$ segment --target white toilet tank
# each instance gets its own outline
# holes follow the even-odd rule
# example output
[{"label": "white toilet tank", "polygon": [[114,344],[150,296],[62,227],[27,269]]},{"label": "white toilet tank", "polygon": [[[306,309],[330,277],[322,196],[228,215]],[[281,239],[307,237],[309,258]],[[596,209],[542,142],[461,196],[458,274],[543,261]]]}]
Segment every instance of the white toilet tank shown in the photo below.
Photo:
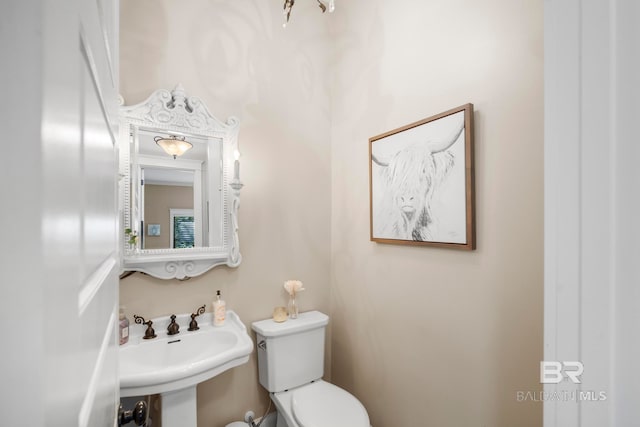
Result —
[{"label": "white toilet tank", "polygon": [[325,330],[329,320],[328,316],[318,311],[300,313],[297,319],[290,319],[279,324],[271,319],[259,321],[252,324],[252,329],[257,333],[257,346],[259,369],[259,383],[270,392],[278,392],[290,389],[322,378],[324,370],[324,354]]}]

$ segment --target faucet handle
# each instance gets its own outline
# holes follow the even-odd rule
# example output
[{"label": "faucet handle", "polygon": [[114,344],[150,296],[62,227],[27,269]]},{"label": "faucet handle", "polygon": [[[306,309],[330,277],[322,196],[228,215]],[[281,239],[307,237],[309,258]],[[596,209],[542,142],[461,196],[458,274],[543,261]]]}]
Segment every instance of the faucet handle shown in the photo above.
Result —
[{"label": "faucet handle", "polygon": [[145,321],[145,320],[142,316],[134,315],[134,317],[135,323],[139,324],[143,324],[147,325],[147,328],[145,332],[144,339],[152,339],[156,337],[155,331],[152,327],[153,322],[151,320],[147,321]]},{"label": "faucet handle", "polygon": [[171,321],[167,328],[168,334],[169,335],[174,335],[179,333],[179,324],[175,322],[176,316],[177,315],[173,314],[170,316],[171,320]]},{"label": "faucet handle", "polygon": [[188,331],[194,331],[199,329],[198,322],[194,319],[198,316],[204,313],[206,305],[202,305],[204,306],[199,307],[197,311],[196,312],[191,314],[191,321],[189,325]]}]

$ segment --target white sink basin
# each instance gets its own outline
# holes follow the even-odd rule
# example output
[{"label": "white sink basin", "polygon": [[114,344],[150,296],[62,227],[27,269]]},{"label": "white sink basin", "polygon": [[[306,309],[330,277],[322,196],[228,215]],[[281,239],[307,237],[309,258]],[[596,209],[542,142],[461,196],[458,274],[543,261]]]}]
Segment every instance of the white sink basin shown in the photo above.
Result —
[{"label": "white sink basin", "polygon": [[180,326],[180,333],[169,337],[167,333],[168,317],[152,319],[157,338],[148,340],[142,339],[147,325],[132,324],[130,328],[130,339],[128,343],[120,347],[119,353],[120,365],[120,391],[122,397],[137,396],[172,392],[193,387],[199,383],[207,380],[229,369],[247,362],[253,349],[253,343],[239,317],[232,311],[228,311],[225,326],[217,327],[212,325],[211,313],[206,313],[196,318],[200,329],[196,331],[187,331],[191,319],[189,314],[178,315],[176,321]]}]

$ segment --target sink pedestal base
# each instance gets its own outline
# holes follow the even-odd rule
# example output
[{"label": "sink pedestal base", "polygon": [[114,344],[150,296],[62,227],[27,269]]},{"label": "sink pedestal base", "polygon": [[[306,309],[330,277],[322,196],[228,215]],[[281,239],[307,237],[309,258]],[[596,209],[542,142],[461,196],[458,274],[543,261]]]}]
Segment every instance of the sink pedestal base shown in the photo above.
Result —
[{"label": "sink pedestal base", "polygon": [[163,427],[197,427],[197,412],[196,385],[185,389],[162,393],[161,416]]}]

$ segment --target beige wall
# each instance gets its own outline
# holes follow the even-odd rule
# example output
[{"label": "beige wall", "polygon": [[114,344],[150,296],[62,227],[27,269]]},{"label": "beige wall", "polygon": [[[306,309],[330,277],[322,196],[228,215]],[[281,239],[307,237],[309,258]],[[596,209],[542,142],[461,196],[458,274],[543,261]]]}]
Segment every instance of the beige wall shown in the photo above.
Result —
[{"label": "beige wall", "polygon": [[[322,17],[313,1],[297,2],[289,28],[281,29],[281,2],[254,0],[163,0],[123,0],[121,21],[121,89],[127,103],[140,102],[154,90],[182,82],[188,93],[202,97],[216,116],[239,115],[244,187],[240,215],[243,264],[237,269],[220,268],[187,282],[161,281],[135,274],[121,282],[121,299],[128,312],[152,317],[191,310],[212,298],[216,289],[221,289],[229,305],[248,323],[269,316],[272,306],[286,303],[280,286],[286,278],[301,278],[307,288],[300,301],[303,309],[321,309],[333,317],[330,343],[332,379],[364,401],[375,427],[392,427],[413,425],[446,426],[528,427],[542,425],[542,405],[516,402],[515,391],[539,391],[538,366],[542,352],[542,0],[453,0],[384,2],[380,0],[338,0],[336,14]],[[476,104],[477,251],[473,252],[384,245],[369,242],[368,170],[368,137],[468,102]],[[256,362],[246,364],[199,386],[199,426],[217,427],[241,418],[246,409],[265,410],[267,398],[257,381]]]},{"label": "beige wall", "polygon": [[[340,2],[333,24],[337,45],[332,104],[332,379],[358,396],[368,408],[374,427],[421,425],[432,426],[534,427],[542,425],[542,404],[516,402],[516,391],[539,391],[538,368],[542,353],[543,227],[543,143],[542,0],[492,0],[479,2],[466,0],[408,1],[352,0]],[[475,105],[477,231],[478,248],[475,252],[377,244],[369,241],[368,138],[469,102]]]},{"label": "beige wall", "polygon": [[[281,5],[261,0],[122,0],[121,6],[121,92],[127,104],[141,102],[157,88],[171,89],[181,82],[188,94],[200,97],[217,117],[239,116],[241,123],[239,140],[242,156],[241,178],[244,183],[239,219],[242,263],[238,269],[219,268],[186,282],[163,281],[136,274],[121,281],[120,295],[130,319],[134,313],[150,317],[194,311],[200,304],[212,302],[216,288],[221,290],[229,308],[235,310],[249,327],[252,321],[269,317],[274,306],[285,305],[287,300],[282,285],[285,279],[302,279],[306,289],[299,299],[301,310],[318,309],[329,313],[330,253],[330,174],[329,55],[328,23],[312,3],[296,5],[295,16],[298,23],[282,30]],[[234,369],[200,385],[198,389],[198,417],[200,427],[221,427],[234,420],[241,420],[248,408],[262,414],[268,402],[267,392],[258,385],[256,360],[252,359],[249,364]]]},{"label": "beige wall", "polygon": [[[193,187],[185,186],[166,185],[144,184],[145,198],[144,197],[145,206],[145,227],[144,234],[145,236],[144,249],[171,248],[170,229],[170,209],[193,209]],[[148,236],[148,224],[160,224],[160,236]]]}]

